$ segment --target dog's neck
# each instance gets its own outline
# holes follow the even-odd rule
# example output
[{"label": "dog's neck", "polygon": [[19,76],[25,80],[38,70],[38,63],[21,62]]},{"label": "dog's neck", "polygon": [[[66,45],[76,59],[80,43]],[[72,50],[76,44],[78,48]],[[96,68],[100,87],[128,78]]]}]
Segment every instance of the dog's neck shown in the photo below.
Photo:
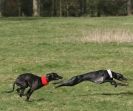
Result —
[{"label": "dog's neck", "polygon": [[45,75],[44,75],[42,76],[41,77],[41,81],[43,86],[48,85],[49,81]]},{"label": "dog's neck", "polygon": [[113,78],[118,79],[117,74],[118,73],[112,72]]}]

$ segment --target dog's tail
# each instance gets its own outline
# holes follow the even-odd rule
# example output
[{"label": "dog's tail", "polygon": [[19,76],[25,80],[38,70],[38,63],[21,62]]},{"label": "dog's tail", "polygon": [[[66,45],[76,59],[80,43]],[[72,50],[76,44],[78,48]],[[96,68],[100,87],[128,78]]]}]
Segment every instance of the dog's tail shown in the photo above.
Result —
[{"label": "dog's tail", "polygon": [[13,89],[9,91],[5,91],[5,93],[12,93],[14,91],[16,82],[14,82],[13,85]]}]

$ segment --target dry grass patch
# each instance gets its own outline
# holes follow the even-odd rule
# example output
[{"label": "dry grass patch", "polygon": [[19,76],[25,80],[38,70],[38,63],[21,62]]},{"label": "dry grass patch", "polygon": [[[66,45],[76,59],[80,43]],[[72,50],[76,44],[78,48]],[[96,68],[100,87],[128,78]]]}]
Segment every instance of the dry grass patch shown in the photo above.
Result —
[{"label": "dry grass patch", "polygon": [[101,43],[113,42],[122,43],[127,42],[125,43],[133,42],[133,33],[131,31],[124,29],[94,29],[96,30],[82,31],[82,38],[81,36],[80,41],[85,42],[95,42],[99,43],[103,42]]}]

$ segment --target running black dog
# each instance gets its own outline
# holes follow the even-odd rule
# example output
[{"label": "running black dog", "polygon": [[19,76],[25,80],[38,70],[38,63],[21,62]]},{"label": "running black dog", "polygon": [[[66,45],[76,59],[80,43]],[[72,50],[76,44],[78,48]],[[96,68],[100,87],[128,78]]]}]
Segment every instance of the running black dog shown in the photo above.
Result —
[{"label": "running black dog", "polygon": [[126,79],[122,74],[114,72],[110,70],[99,70],[97,71],[91,72],[79,75],[73,77],[67,81],[61,82],[57,82],[53,84],[58,84],[55,88],[61,87],[64,86],[73,86],[80,83],[81,82],[85,81],[89,81],[100,84],[107,82],[110,82],[112,86],[113,84],[115,88],[116,87],[118,86],[116,85],[127,86],[127,84],[117,83],[114,79],[121,81],[125,81],[123,80],[127,81],[127,77]]},{"label": "running black dog", "polygon": [[[16,90],[20,96],[20,97],[25,96],[27,97],[26,100],[29,101],[29,99],[32,93],[36,90],[48,84],[50,81],[62,79],[63,77],[60,76],[56,73],[49,73],[41,77],[35,75],[31,73],[24,73],[26,74],[22,74],[17,77],[13,85],[13,90],[11,91],[7,91],[7,93],[10,93],[14,91],[15,87],[16,84],[18,87]],[[25,89],[28,88],[29,86],[29,89],[25,95],[24,93]]]}]

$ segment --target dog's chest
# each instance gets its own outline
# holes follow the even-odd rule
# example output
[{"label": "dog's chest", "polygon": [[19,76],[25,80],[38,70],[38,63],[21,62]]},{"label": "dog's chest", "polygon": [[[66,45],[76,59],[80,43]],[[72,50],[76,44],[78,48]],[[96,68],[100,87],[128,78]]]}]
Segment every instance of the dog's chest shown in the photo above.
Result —
[{"label": "dog's chest", "polygon": [[104,81],[104,77],[100,77],[98,78],[97,78],[93,81],[98,84],[99,84],[103,82]]}]

